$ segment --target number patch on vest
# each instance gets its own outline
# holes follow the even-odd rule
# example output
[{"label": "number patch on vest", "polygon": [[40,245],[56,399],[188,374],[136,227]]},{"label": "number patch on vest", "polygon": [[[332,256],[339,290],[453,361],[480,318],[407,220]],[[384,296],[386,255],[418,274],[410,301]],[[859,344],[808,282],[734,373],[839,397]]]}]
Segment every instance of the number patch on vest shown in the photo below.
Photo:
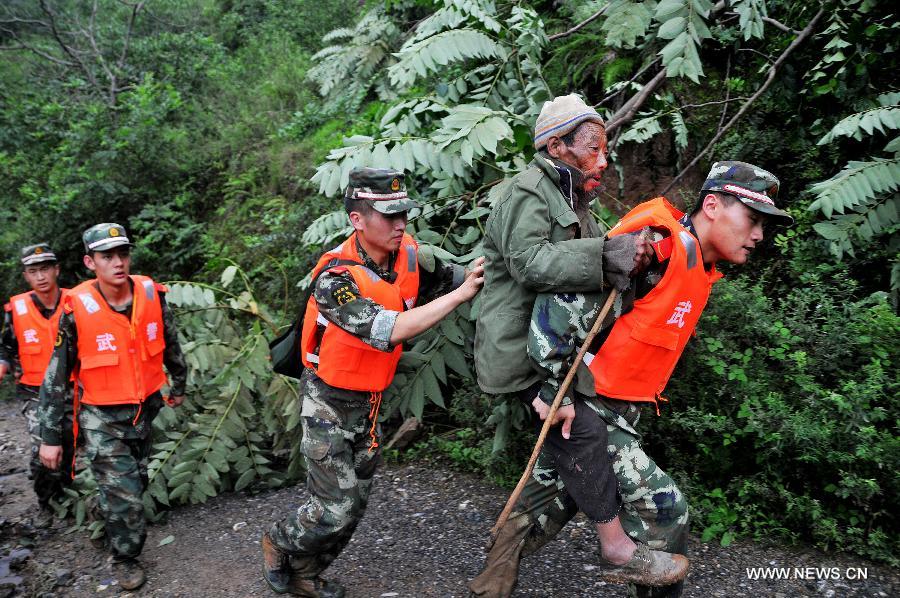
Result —
[{"label": "number patch on vest", "polygon": [[357,296],[353,292],[349,286],[345,285],[340,287],[333,292],[333,297],[339,307],[345,305],[357,299]]}]

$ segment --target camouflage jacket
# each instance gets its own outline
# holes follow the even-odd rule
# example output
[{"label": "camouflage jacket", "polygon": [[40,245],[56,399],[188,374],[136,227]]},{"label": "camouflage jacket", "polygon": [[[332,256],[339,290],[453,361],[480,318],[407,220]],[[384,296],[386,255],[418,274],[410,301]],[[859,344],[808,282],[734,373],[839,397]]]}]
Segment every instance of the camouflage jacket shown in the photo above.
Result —
[{"label": "camouflage jacket", "polygon": [[[0,363],[5,363],[11,372],[14,363],[18,358],[18,340],[15,333],[12,314],[8,312],[4,312],[4,319],[0,336]],[[31,297],[38,311],[44,318],[49,319],[55,310],[56,306],[47,307],[42,304],[35,293],[31,292]]]},{"label": "camouflage jacket", "polygon": [[[497,186],[492,193],[492,211],[485,225],[484,250],[487,263],[475,339],[475,364],[480,388],[491,393],[515,392],[527,388],[542,378],[525,357],[529,322],[537,293],[574,292],[598,292],[607,284],[621,287],[632,267],[635,250],[633,240],[625,236],[604,240],[598,225],[585,206],[578,205],[572,190],[572,173],[563,165],[539,153],[524,171]],[[592,388],[592,380],[578,376],[577,388]]]},{"label": "camouflage jacket", "polygon": [[[334,324],[373,347],[382,351],[394,350],[390,337],[399,312],[387,309],[372,300],[362,296],[351,274],[327,272],[318,277],[313,294],[321,315]],[[445,263],[435,256],[432,248],[427,245],[420,245],[418,253],[420,277],[417,305],[421,305],[449,292],[460,286],[465,279],[465,270],[462,266]],[[304,402],[301,415],[330,419],[322,416],[335,410],[335,403],[357,404],[368,401],[368,393],[335,388],[324,383],[309,370],[308,382],[304,383]],[[357,249],[361,262],[385,280],[390,279],[397,254],[391,255],[387,270],[378,266],[357,242]]]},{"label": "camouflage jacket", "polygon": [[[544,293],[536,296],[527,343],[527,350],[530,363],[540,373],[543,380],[538,397],[547,404],[551,404],[577,353],[609,295],[608,291],[599,293]],[[654,256],[646,269],[632,280],[628,288],[621,292],[614,302],[590,348],[590,353],[596,353],[609,334],[617,318],[631,310],[635,300],[644,297],[662,280],[668,262],[661,262]],[[586,396],[594,396],[593,379],[586,366],[581,362],[577,374],[590,380],[592,385],[588,389],[576,388],[577,392]],[[686,215],[680,222],[696,236],[690,217]],[[574,389],[570,386],[563,400],[562,405],[570,403]],[[665,237],[658,232],[652,231],[649,240],[653,243]]]},{"label": "camouflage jacket", "polygon": [[[61,430],[64,414],[67,382],[78,363],[77,340],[77,330],[73,315],[64,313],[60,321],[59,336],[40,390],[40,405],[38,415],[41,422],[41,432],[43,443],[50,445],[58,445],[61,438]],[[159,293],[162,309],[165,348],[163,354],[163,360],[171,381],[170,395],[184,395],[188,369],[179,343],[174,314],[167,304],[164,293]],[[109,306],[115,311],[130,319],[131,313],[131,303],[117,308]],[[97,408],[100,409],[115,409],[115,406]]]}]

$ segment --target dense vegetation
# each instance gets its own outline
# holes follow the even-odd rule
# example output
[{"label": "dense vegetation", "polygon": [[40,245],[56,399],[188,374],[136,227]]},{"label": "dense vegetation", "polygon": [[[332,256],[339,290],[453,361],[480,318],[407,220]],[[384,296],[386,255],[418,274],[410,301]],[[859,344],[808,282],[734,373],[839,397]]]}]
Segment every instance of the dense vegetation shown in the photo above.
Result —
[{"label": "dense vegetation", "polygon": [[[900,494],[897,397],[900,393],[898,188],[900,184],[900,94],[896,88],[898,20],[889,1],[711,0],[514,2],[479,0],[293,1],[255,0],[40,2],[10,0],[0,10],[0,286],[7,295],[22,288],[16,254],[21,245],[47,239],[63,257],[65,284],[82,278],[80,232],[97,221],[121,221],[138,241],[134,269],[172,284],[191,372],[188,404],[180,414],[166,408],[159,419],[148,507],[205,500],[221,491],[279,484],[298,477],[296,388],[269,370],[265,341],[297,311],[305,276],[323,246],[344,235],[347,226],[336,199],[354,164],[390,165],[407,171],[425,208],[410,228],[442,256],[464,262],[477,254],[491,186],[531,159],[531,128],[542,101],[558,94],[579,91],[606,112],[614,158],[595,215],[609,225],[631,205],[660,193],[688,206],[713,159],[743,159],[770,169],[782,178],[781,196],[798,225],[775,236],[746,269],[727,272],[670,387],[671,406],[646,423],[648,450],[686,486],[702,536],[728,543],[737,535],[794,537],[896,564],[900,533],[891,498]],[[442,453],[460,465],[508,482],[532,440],[520,404],[483,396],[472,382],[468,360],[477,302],[411,345],[386,406],[395,419],[414,413],[433,425],[433,434],[414,449],[415,455]],[[84,521],[84,503],[74,497],[66,504]]]}]

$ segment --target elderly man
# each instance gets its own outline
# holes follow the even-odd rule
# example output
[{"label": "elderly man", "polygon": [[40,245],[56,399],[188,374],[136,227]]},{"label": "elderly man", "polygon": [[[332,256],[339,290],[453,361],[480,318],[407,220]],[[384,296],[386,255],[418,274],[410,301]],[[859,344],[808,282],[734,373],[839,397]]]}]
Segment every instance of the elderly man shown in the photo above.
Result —
[{"label": "elderly man", "polygon": [[[677,485],[642,449],[637,426],[642,406],[651,406],[658,413],[658,402],[669,378],[706,305],[712,284],[721,277],[714,266],[721,261],[742,265],[762,238],[764,223],[790,223],[793,219],[773,203],[779,184],[773,174],[744,162],[718,162],[711,169],[692,214],[685,216],[661,197],[637,205],[607,235],[612,239],[638,231],[647,231],[654,251],[650,264],[619,297],[619,316],[608,316],[583,361],[592,375],[595,397],[588,405],[606,427],[615,476],[624,504],[620,519],[629,536],[641,544],[638,555],[650,549],[684,553],[688,535],[688,505]],[[561,380],[569,362],[606,300],[608,293],[578,294],[540,294],[535,301],[527,349],[532,365],[550,379]],[[520,551],[526,553],[536,550],[554,536],[577,511],[551,476],[532,480],[524,492],[516,529],[524,529]],[[680,596],[683,584],[653,580],[634,589],[633,595],[657,598]],[[605,562],[599,571],[613,579],[640,562],[622,568]]]},{"label": "elderly man", "polygon": [[[531,366],[526,358],[526,343],[533,305],[538,293],[597,292],[608,286],[628,287],[630,278],[647,264],[652,250],[639,234],[629,234],[605,240],[588,208],[607,164],[607,141],[602,117],[578,96],[569,94],[545,103],[535,125],[534,142],[537,152],[528,168],[497,187],[485,231],[484,250],[487,261],[482,303],[476,330],[475,362],[479,385],[488,393],[512,393],[532,407],[540,419],[545,419],[559,383]],[[583,366],[555,418],[563,426],[551,428],[533,476],[533,481],[554,478],[566,500],[594,522],[605,561],[624,566],[635,558],[636,545],[624,532],[618,517],[620,502],[607,450],[606,427],[588,408],[585,398],[593,395],[593,380]],[[523,539],[529,530],[515,514],[502,529],[488,557],[486,570],[469,585],[476,595],[507,596],[515,582]],[[653,563],[627,579],[648,582],[653,575],[674,581],[686,574],[687,561],[653,551],[645,555]]]}]

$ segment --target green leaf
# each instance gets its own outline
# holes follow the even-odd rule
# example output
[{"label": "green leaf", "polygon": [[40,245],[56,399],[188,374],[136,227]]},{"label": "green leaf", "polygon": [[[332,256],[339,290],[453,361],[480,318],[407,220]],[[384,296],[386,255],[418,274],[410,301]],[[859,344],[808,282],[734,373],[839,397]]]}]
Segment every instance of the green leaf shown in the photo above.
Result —
[{"label": "green leaf", "polygon": [[234,490],[236,491],[240,491],[247,487],[253,480],[256,476],[256,471],[252,468],[243,472],[235,483]]},{"label": "green leaf", "polygon": [[174,535],[169,535],[164,538],[159,542],[157,546],[160,547],[167,545],[172,543],[175,539]]},{"label": "green leaf", "polygon": [[420,372],[420,378],[422,379],[424,391],[427,397],[431,399],[431,401],[441,407],[445,407],[443,396],[437,379],[431,368],[423,368]]},{"label": "green leaf", "polygon": [[226,288],[230,285],[234,278],[237,272],[237,266],[233,265],[230,265],[222,272],[220,280],[223,287]]},{"label": "green leaf", "polygon": [[414,416],[421,421],[425,403],[424,384],[421,377],[417,377],[414,381],[410,390],[409,405],[409,409]]}]

